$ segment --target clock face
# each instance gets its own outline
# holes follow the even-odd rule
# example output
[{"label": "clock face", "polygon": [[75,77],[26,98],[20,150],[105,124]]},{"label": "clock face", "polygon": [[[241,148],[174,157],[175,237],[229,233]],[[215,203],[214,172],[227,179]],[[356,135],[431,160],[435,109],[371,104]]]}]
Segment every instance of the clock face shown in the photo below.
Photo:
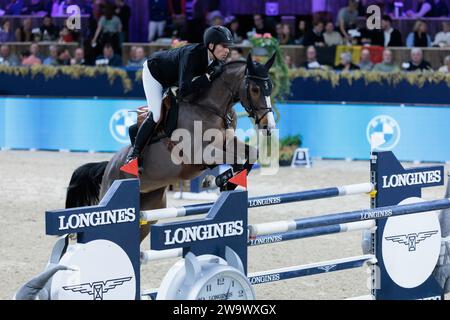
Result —
[{"label": "clock face", "polygon": [[250,300],[255,299],[253,291],[251,286],[246,279],[245,276],[237,272],[229,271],[230,270],[216,273],[204,283],[197,296],[197,300]]}]

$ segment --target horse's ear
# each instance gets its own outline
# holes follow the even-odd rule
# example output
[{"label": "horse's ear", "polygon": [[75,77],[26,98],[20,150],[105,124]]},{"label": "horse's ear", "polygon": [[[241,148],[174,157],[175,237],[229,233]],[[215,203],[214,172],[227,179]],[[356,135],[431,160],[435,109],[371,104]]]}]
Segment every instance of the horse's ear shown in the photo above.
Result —
[{"label": "horse's ear", "polygon": [[250,74],[255,74],[254,64],[253,61],[251,53],[249,53],[247,59],[247,68]]},{"label": "horse's ear", "polygon": [[268,60],[264,66],[267,71],[269,71],[272,66],[274,62],[276,57],[276,53],[275,52],[269,60]]}]

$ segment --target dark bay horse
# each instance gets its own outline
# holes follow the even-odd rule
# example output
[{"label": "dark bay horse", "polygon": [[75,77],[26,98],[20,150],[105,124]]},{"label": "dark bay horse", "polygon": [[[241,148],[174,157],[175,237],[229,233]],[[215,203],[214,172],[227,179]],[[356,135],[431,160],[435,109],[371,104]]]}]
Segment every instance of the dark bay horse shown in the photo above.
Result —
[{"label": "dark bay horse", "polygon": [[[209,129],[218,129],[223,135],[223,141],[215,142],[218,148],[222,149],[231,142],[235,144],[244,144],[226,127],[236,128],[236,116],[233,107],[236,102],[241,102],[249,116],[253,118],[259,129],[271,130],[275,128],[275,122],[270,103],[270,96],[272,85],[269,76],[269,70],[275,60],[275,55],[270,58],[266,64],[260,64],[252,61],[251,54],[246,61],[239,61],[227,63],[224,67],[224,72],[212,83],[210,88],[193,102],[181,101],[179,107],[177,130],[182,129],[194,135],[194,121],[201,121],[202,134]],[[191,179],[201,174],[206,168],[203,163],[199,164],[185,163],[178,164],[172,161],[170,147],[162,140],[146,147],[143,153],[143,172],[140,176],[140,198],[142,211],[166,207],[166,189],[171,184],[176,184],[180,179],[184,180]],[[73,174],[67,191],[66,208],[91,205],[95,205],[104,195],[114,180],[135,177],[121,171],[120,167],[124,164],[130,145],[118,151],[109,162],[91,163],[86,164],[76,169]],[[210,142],[203,142],[196,149],[192,147],[193,152],[201,152]],[[142,239],[149,233],[149,223],[140,230]],[[244,155],[234,155],[234,159],[239,157]],[[254,149],[247,146],[246,151]]]}]

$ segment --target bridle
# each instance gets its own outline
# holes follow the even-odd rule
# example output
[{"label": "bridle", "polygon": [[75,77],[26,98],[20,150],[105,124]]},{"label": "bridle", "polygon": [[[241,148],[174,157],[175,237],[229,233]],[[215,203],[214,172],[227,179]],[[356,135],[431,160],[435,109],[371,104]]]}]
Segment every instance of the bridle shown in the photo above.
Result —
[{"label": "bridle", "polygon": [[[240,101],[248,115],[255,120],[255,124],[258,125],[267,114],[273,111],[272,108],[267,106],[262,108],[257,108],[252,102],[250,94],[250,80],[254,81],[259,88],[261,89],[263,94],[267,92],[267,96],[270,96],[272,89],[272,83],[269,77],[261,77],[248,74],[248,68],[246,67],[244,79],[244,86],[248,103],[247,106],[240,98],[239,90],[233,90],[234,86],[223,79],[223,86],[230,94],[232,105]],[[224,114],[219,113],[215,108],[183,99],[181,100],[197,106],[219,117],[224,121],[225,129],[231,128],[233,118],[228,108],[226,108]],[[257,111],[261,110],[266,110],[262,116],[258,118]],[[240,78],[237,83],[241,82],[242,78]]]},{"label": "bridle", "polygon": [[[253,75],[248,75],[248,68],[246,68],[244,80],[245,81],[244,86],[245,87],[248,104],[247,106],[242,100],[242,105],[248,114],[251,118],[255,119],[255,124],[258,125],[261,121],[268,113],[273,112],[272,107],[268,106],[261,108],[256,108],[253,104],[250,94],[250,84],[249,80],[253,80],[260,89],[264,96],[270,96],[272,89],[272,83],[269,77],[261,77]],[[260,111],[261,110],[266,110],[261,117],[258,118],[256,111]]]}]

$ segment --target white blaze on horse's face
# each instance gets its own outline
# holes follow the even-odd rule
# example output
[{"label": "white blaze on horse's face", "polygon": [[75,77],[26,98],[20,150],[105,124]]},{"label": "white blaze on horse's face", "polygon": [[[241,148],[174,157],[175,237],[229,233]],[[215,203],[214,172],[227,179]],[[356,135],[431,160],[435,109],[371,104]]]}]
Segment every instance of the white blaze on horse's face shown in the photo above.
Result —
[{"label": "white blaze on horse's face", "polygon": [[[267,128],[269,131],[275,129],[276,127],[276,125],[273,113],[272,111],[266,115],[267,119]],[[266,107],[272,109],[270,96],[265,96],[266,106]]]}]

